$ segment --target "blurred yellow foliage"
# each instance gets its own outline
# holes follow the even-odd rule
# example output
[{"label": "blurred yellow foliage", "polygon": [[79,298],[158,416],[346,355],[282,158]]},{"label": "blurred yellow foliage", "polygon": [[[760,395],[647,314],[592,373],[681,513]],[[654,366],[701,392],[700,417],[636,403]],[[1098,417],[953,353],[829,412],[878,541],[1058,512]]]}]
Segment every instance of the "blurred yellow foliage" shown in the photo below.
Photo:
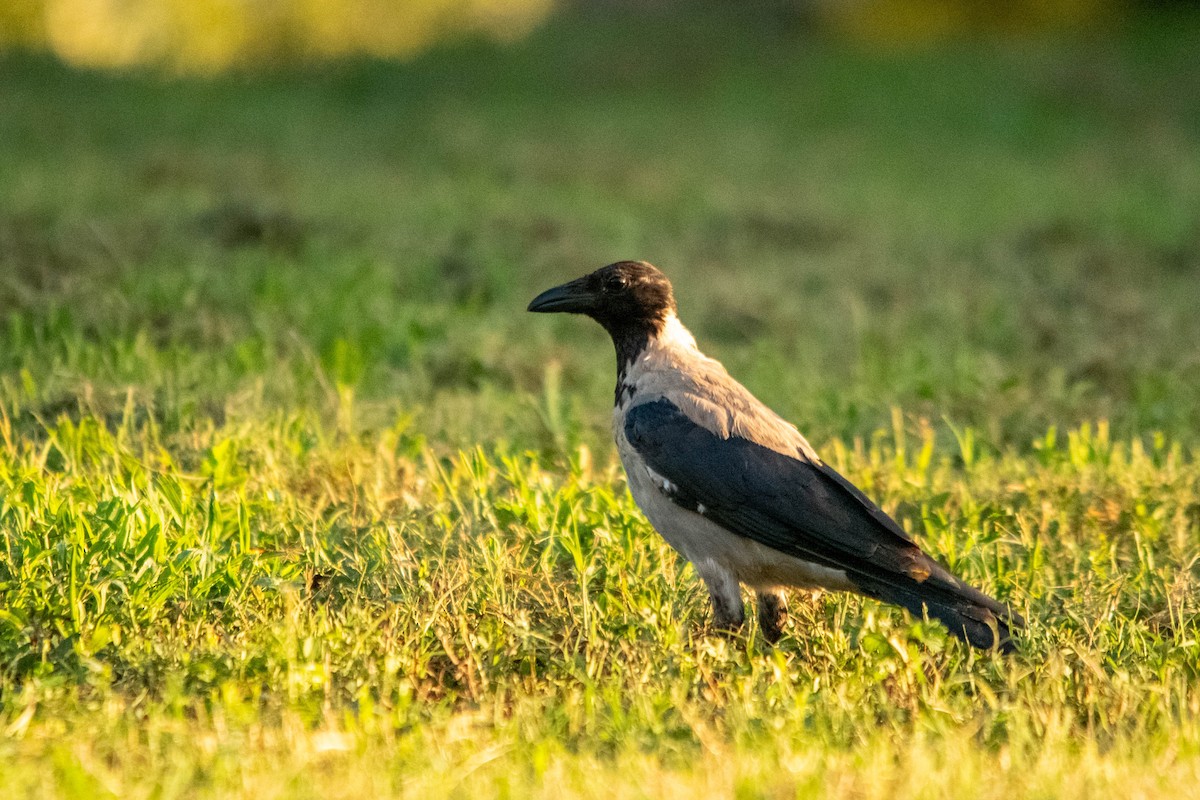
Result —
[{"label": "blurred yellow foliage", "polygon": [[0,0],[0,44],[47,48],[66,61],[83,66],[114,67],[153,65],[193,72],[213,72],[230,67],[279,59],[362,54],[380,57],[410,57],[451,34],[476,33],[506,40],[522,36],[549,13],[554,0]]},{"label": "blurred yellow foliage", "polygon": [[831,28],[849,37],[873,44],[892,45],[920,44],[961,35],[1018,33],[1074,27],[1106,19],[1127,3],[1120,0],[812,0],[819,17]]},{"label": "blurred yellow foliage", "polygon": [[[212,72],[230,67],[278,60],[362,54],[382,58],[412,56],[451,34],[474,33],[502,39],[518,39],[547,16],[556,0],[0,0],[0,46],[47,48],[69,63],[98,67],[152,65],[193,72]],[[960,35],[1032,31],[1073,26],[1103,19],[1126,4],[1128,0],[791,0],[813,11],[826,28],[844,36],[877,45],[920,44]],[[680,3],[678,13],[688,13],[686,3]]]},{"label": "blurred yellow foliage", "polygon": [[43,22],[44,4],[43,0],[4,0],[0,5],[0,48],[13,45],[35,46],[44,42],[44,26]]}]

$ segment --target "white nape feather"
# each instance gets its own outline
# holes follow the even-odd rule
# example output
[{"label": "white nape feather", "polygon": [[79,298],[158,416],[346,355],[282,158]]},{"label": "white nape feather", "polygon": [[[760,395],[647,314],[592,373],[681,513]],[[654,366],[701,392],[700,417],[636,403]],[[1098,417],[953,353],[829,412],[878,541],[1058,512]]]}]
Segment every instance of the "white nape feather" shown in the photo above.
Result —
[{"label": "white nape feather", "polygon": [[656,338],[659,345],[670,349],[686,349],[697,350],[697,344],[694,337],[681,322],[676,314],[672,311],[667,314],[662,327]]}]

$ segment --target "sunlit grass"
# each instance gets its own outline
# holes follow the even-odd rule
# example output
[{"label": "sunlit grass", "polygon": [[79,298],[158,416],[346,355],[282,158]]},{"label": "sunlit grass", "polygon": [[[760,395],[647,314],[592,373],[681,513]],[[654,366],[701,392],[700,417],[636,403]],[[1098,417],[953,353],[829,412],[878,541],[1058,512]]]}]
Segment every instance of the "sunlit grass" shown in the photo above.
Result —
[{"label": "sunlit grass", "polygon": [[481,770],[476,790],[551,791],[557,780],[575,780],[578,794],[598,795],[597,774],[629,793],[653,793],[640,781],[670,787],[757,785],[768,793],[827,780],[836,796],[926,795],[906,770],[926,770],[968,790],[1001,764],[1005,792],[1057,787],[1077,770],[1083,783],[1066,792],[1152,790],[1196,772],[1199,706],[1195,560],[1197,464],[1177,447],[1114,443],[1086,428],[1043,441],[1036,457],[972,457],[926,440],[907,457],[888,436],[858,450],[833,441],[825,448],[839,468],[866,486],[959,572],[1017,606],[1033,623],[1012,659],[969,652],[938,627],[858,599],[832,595],[795,598],[792,636],[770,649],[752,634],[731,641],[707,632],[703,590],[636,513],[612,464],[546,462],[533,454],[482,449],[442,458],[408,437],[403,425],[347,438],[311,420],[284,417],[198,431],[169,443],[148,422],[105,424],[87,415],[75,423],[64,416],[36,443],[3,428],[4,633],[6,756],[56,768],[5,773],[10,789],[72,791],[95,785],[135,797],[172,782],[218,795],[256,785],[277,796],[454,790],[464,770]]}]

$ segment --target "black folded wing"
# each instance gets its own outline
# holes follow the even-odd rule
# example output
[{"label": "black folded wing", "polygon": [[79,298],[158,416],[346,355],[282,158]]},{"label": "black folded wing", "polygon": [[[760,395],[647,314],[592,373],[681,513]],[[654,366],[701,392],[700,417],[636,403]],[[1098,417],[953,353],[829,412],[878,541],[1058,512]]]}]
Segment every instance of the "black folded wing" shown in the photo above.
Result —
[{"label": "black folded wing", "polygon": [[923,609],[947,622],[953,631],[982,647],[992,646],[994,625],[1007,645],[1007,627],[990,613],[1021,623],[1004,605],[963,583],[922,552],[898,524],[829,466],[796,453],[783,453],[741,437],[724,438],[691,419],[669,400],[662,399],[634,406],[626,415],[624,436],[651,469],[670,482],[666,494],[680,506],[698,511],[724,529],[803,560],[846,571],[848,577],[863,593],[903,605],[919,615]]},{"label": "black folded wing", "polygon": [[918,549],[897,523],[827,465],[797,455],[782,453],[740,437],[724,438],[691,420],[669,400],[662,399],[632,407],[625,420],[625,436],[650,467],[674,485],[673,500],[686,507],[704,506],[704,515],[732,532],[797,557],[831,567],[860,571],[870,566],[907,572]]}]

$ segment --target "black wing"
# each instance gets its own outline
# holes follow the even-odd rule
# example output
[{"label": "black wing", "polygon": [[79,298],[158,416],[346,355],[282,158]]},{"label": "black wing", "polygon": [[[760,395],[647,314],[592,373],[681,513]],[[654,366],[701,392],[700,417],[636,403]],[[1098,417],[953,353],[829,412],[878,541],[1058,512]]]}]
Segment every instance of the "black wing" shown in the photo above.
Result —
[{"label": "black wing", "polygon": [[1008,643],[1007,628],[991,612],[1019,625],[1021,620],[1001,603],[963,583],[922,552],[898,524],[828,465],[777,451],[740,437],[724,438],[691,420],[669,400],[662,399],[634,406],[625,417],[625,437],[650,468],[673,484],[670,496],[678,505],[695,510],[702,506],[704,516],[729,531],[798,558],[841,570],[866,594],[903,605],[919,615],[923,609],[947,622],[951,630],[980,646],[989,647],[995,639],[991,627],[997,624],[1002,646]]},{"label": "black wing", "polygon": [[899,525],[836,472],[824,464],[785,454],[740,437],[725,439],[691,420],[670,401],[662,399],[632,407],[625,420],[625,437],[648,465],[676,486],[675,501],[687,507],[705,506],[705,516],[735,533],[795,556],[836,568],[860,570],[870,564],[906,572],[917,547]]}]

